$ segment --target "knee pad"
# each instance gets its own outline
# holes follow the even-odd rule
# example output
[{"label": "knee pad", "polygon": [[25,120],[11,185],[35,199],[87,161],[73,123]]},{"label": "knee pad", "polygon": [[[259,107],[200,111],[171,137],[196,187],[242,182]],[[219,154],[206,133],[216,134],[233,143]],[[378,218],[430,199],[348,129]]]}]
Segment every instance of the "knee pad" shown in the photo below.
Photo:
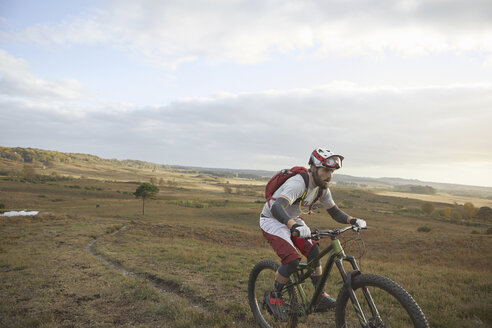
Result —
[{"label": "knee pad", "polygon": [[282,276],[287,278],[294,272],[295,272],[298,265],[300,261],[300,259],[297,259],[285,264],[283,264],[279,267],[278,271]]}]

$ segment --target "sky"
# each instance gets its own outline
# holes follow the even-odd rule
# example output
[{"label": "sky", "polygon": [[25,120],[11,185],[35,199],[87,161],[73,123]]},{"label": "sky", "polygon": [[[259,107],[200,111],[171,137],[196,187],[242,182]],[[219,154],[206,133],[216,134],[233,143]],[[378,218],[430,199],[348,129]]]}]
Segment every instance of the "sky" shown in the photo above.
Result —
[{"label": "sky", "polygon": [[346,157],[340,173],[363,177],[397,177],[437,182],[492,186],[492,3],[488,0],[359,0],[279,1],[263,0],[169,1],[165,0],[71,1],[0,0],[0,146],[38,148],[65,152],[93,154],[104,158],[135,159],[164,164],[223,168],[277,170],[307,163],[313,148],[324,147]]}]

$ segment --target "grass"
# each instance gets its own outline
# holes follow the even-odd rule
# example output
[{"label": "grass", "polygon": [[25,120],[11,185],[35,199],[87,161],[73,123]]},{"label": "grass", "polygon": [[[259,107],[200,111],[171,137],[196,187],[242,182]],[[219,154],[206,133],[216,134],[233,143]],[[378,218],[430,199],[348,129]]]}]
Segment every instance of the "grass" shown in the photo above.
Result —
[{"label": "grass", "polygon": [[[101,171],[94,167],[84,173],[84,167],[69,167],[76,179],[34,184],[0,179],[0,203],[5,205],[3,210],[40,210],[40,215],[33,217],[0,217],[0,327],[56,327],[65,326],[206,327],[255,326],[247,301],[247,281],[250,269],[261,259],[277,259],[258,228],[262,186],[253,183],[245,188],[246,180],[228,180],[232,189],[249,190],[241,193],[224,193],[225,180],[184,173],[118,169]],[[380,273],[398,282],[410,292],[422,307],[432,327],[492,327],[492,238],[485,228],[469,227],[439,221],[417,214],[423,201],[372,194],[364,191],[332,188],[337,203],[346,205],[345,212],[368,219],[369,229],[363,233],[367,253],[360,261],[363,272]],[[141,215],[141,201],[131,197],[139,182],[158,177],[181,184],[160,186],[158,198],[147,203],[145,216]],[[138,279],[121,275],[84,250],[95,237],[94,252],[134,273]],[[305,218],[311,227],[328,228],[338,225],[320,209]],[[330,276],[327,291],[336,297],[338,276]],[[154,285],[164,286],[165,292],[155,290]],[[449,205],[436,203],[436,210]],[[416,231],[422,227],[429,228],[426,232]],[[416,211],[401,212],[402,208]]]},{"label": "grass", "polygon": [[44,215],[33,217],[2,218],[0,227],[3,234],[0,270],[2,281],[2,296],[0,302],[0,327],[55,327],[71,325],[80,326],[128,326],[153,327],[157,326],[180,327],[193,327],[204,323],[211,326],[219,325],[220,319],[214,314],[203,313],[190,306],[186,299],[180,298],[173,299],[152,289],[148,283],[123,276],[108,268],[85,252],[84,248],[94,235],[99,235],[100,231],[110,232],[112,228],[109,221],[91,220],[80,217]]},{"label": "grass", "polygon": [[456,203],[463,204],[467,202],[472,202],[476,207],[487,206],[492,206],[492,200],[483,198],[474,197],[460,196],[449,194],[444,193],[428,195],[426,194],[417,194],[400,192],[388,191],[382,191],[377,193],[381,195],[400,197],[403,198],[412,198],[421,200],[425,201],[445,203],[453,204]]}]

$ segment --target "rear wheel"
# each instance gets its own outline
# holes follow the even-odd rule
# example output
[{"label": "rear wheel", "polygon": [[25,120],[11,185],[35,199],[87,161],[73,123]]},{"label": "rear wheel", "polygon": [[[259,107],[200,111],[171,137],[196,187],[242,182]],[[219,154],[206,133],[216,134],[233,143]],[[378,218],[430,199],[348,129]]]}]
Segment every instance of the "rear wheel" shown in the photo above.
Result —
[{"label": "rear wheel", "polygon": [[270,260],[264,260],[257,263],[250,273],[248,284],[248,293],[249,303],[254,317],[258,324],[263,328],[276,327],[296,327],[298,318],[297,312],[293,309],[297,309],[297,297],[295,289],[292,287],[283,290],[282,297],[287,307],[288,320],[284,322],[278,320],[274,317],[265,301],[265,294],[272,289],[275,277],[275,274],[280,264]]},{"label": "rear wheel", "polygon": [[[372,274],[362,274],[353,278],[352,287],[359,303],[363,314],[368,323],[368,327],[372,328],[379,327],[409,327],[428,328],[428,323],[423,313],[418,305],[411,296],[400,286],[388,278]],[[349,297],[349,292],[347,287],[343,287],[340,292],[337,299],[336,314],[336,327],[341,328],[358,327],[362,327],[357,313]],[[372,310],[364,294],[364,290],[368,290],[374,302],[377,312]]]}]

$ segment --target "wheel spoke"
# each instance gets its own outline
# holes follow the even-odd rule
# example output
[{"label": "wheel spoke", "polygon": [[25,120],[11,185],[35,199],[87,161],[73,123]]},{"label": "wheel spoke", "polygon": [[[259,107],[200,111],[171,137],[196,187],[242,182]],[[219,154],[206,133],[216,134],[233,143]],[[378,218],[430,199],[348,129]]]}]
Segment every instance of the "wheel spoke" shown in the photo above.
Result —
[{"label": "wheel spoke", "polygon": [[[410,295],[402,288],[395,283],[388,279],[377,275],[363,275],[356,278],[353,286],[355,295],[360,305],[360,309],[366,318],[368,326],[372,328],[386,328],[427,327],[426,319],[418,306]],[[358,314],[348,296],[348,291],[344,289],[339,298],[341,303],[339,308],[337,308],[337,326],[347,328],[356,327],[361,328],[361,323]],[[364,293],[363,289],[367,289],[370,293]]]},{"label": "wheel spoke", "polygon": [[265,261],[266,264],[262,266],[258,264],[253,271],[250,277],[249,288],[249,292],[254,294],[254,302],[250,302],[256,321],[263,327],[296,327],[297,323],[297,313],[290,309],[297,306],[297,298],[293,289],[291,288],[285,291],[282,296],[287,308],[288,320],[283,322],[274,317],[269,308],[268,304],[266,304],[265,295],[268,295],[273,286],[277,265],[269,261]]}]

